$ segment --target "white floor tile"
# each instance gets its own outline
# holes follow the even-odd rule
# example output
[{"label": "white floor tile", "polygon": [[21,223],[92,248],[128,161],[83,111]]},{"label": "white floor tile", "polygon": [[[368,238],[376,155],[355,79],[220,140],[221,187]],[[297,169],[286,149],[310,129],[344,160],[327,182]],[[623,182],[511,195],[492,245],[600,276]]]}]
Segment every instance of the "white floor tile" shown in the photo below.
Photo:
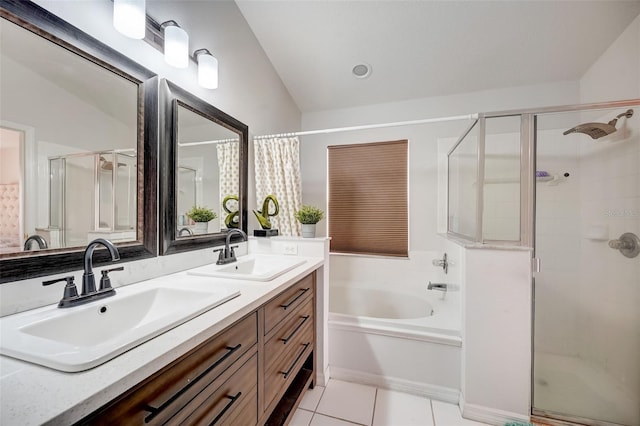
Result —
[{"label": "white floor tile", "polygon": [[341,381],[333,379],[329,381],[315,412],[369,426],[372,420],[375,400],[376,388],[374,387]]},{"label": "white floor tile", "polygon": [[430,400],[426,398],[410,394],[382,389],[378,389],[376,399],[375,409],[373,421],[373,426],[394,426],[398,425],[407,426],[433,426],[433,421]]},{"label": "white floor tile", "polygon": [[317,407],[323,393],[325,389],[325,387],[320,386],[316,386],[312,389],[307,389],[307,390],[302,400],[298,407],[306,410],[315,411]]},{"label": "white floor tile", "polygon": [[293,417],[291,419],[290,426],[309,426],[312,418],[314,414],[312,411],[308,411],[300,409],[297,409],[294,413]]},{"label": "white floor tile", "polygon": [[313,417],[310,426],[353,426],[357,424],[331,417],[326,416],[316,413]]},{"label": "white floor tile", "polygon": [[460,411],[459,406],[453,404],[436,401],[432,401],[433,413],[435,421],[435,426],[483,426],[486,424],[462,418]]}]

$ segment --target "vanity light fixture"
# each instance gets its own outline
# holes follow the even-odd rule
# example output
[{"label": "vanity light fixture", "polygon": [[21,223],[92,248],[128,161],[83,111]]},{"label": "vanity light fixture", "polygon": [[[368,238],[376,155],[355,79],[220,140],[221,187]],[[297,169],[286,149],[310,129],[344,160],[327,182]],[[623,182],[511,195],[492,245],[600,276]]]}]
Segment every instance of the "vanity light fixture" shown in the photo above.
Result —
[{"label": "vanity light fixture", "polygon": [[130,10],[135,5],[142,5],[138,10],[142,19],[142,32],[140,38],[159,51],[164,53],[165,62],[176,68],[188,68],[190,59],[193,59],[198,66],[198,82],[201,87],[209,89],[218,89],[218,60],[205,48],[195,50],[192,56],[189,56],[189,34],[179,26],[176,21],[170,20],[160,23],[145,13],[144,5],[146,0],[114,0],[114,26],[125,35],[116,22],[117,17],[124,15],[136,15]]},{"label": "vanity light fixture", "polygon": [[115,29],[125,36],[136,39],[143,39],[145,36],[146,20],[146,14],[145,10],[146,4],[146,0],[114,0],[113,15],[113,24]]},{"label": "vanity light fixture", "polygon": [[193,57],[198,65],[198,82],[201,87],[209,89],[218,89],[218,62],[208,49],[199,49],[194,52]]},{"label": "vanity light fixture", "polygon": [[188,45],[189,37],[186,31],[181,28],[175,21],[171,20],[160,24],[164,34],[164,57],[166,62],[171,65],[178,68],[187,68],[189,63],[189,49]]}]

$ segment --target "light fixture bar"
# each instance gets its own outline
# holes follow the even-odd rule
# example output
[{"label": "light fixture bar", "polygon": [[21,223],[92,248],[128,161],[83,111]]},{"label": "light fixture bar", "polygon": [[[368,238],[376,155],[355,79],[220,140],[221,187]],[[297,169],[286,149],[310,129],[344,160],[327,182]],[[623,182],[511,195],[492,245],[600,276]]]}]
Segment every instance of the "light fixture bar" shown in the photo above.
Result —
[{"label": "light fixture bar", "polygon": [[[198,81],[200,86],[209,89],[216,89],[218,86],[218,61],[207,48],[199,49],[195,50],[191,58],[188,53],[188,35],[186,35],[187,41],[186,46],[186,53],[181,53],[182,62],[180,68],[187,68],[190,57],[198,66]],[[146,14],[146,28],[144,41],[165,55],[165,60],[173,66],[177,66],[170,62],[167,58],[167,29],[174,27],[184,32],[175,21],[171,20],[161,23],[155,20],[150,16]]]}]

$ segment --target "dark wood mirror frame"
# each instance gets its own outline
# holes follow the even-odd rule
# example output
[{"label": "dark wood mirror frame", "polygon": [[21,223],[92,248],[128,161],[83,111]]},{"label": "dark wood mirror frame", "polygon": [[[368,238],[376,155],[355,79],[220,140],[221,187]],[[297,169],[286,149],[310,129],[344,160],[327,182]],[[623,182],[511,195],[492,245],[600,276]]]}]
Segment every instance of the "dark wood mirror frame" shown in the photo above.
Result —
[{"label": "dark wood mirror frame", "polygon": [[[176,213],[176,167],[178,132],[178,104],[238,134],[240,140],[239,151],[239,200],[240,228],[247,233],[247,191],[248,169],[248,126],[190,93],[170,82],[163,80],[160,84],[160,116],[165,117],[164,124],[160,129],[160,195],[159,199],[160,213],[160,253],[164,255],[216,246],[225,243],[227,232],[213,233],[178,239],[176,235],[177,226]],[[239,235],[233,235],[233,242],[241,240]]]},{"label": "dark wood mirror frame", "polygon": [[[157,187],[158,93],[159,79],[155,74],[32,2],[24,0],[1,0],[0,5],[0,18],[8,20],[133,82],[139,86],[138,121],[138,156],[137,241],[117,244],[122,262],[157,256]],[[19,257],[0,257],[0,283],[11,282],[82,269],[84,247],[49,250],[45,252],[36,251],[21,253]],[[109,262],[110,258],[106,250],[96,250],[94,257],[94,265]]]}]

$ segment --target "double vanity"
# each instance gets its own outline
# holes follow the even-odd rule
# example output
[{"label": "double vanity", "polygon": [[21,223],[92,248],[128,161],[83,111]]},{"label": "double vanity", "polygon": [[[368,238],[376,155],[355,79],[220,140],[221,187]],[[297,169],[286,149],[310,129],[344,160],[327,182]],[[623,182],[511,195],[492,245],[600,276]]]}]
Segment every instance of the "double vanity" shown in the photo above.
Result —
[{"label": "double vanity", "polygon": [[[9,240],[0,237],[0,425],[77,424],[283,424],[305,390],[327,371],[327,351],[324,344],[328,241],[307,242],[277,238],[245,241],[248,230],[248,126],[161,75],[167,73],[149,70],[134,59],[155,54],[138,44],[132,59],[29,0],[4,0],[0,3],[2,75],[3,105],[0,127],[24,142],[23,187],[25,203],[16,201],[18,230]],[[197,233],[194,224],[185,223],[185,212],[196,206],[209,206],[219,217]],[[112,241],[119,255],[92,249],[96,236]],[[29,250],[22,240],[50,239],[41,250]],[[223,264],[218,266],[211,250],[225,245]],[[74,282],[84,261],[81,290]],[[91,259],[104,276],[93,277]],[[73,110],[73,126],[60,126],[68,121]],[[237,260],[232,249],[239,244]]]},{"label": "double vanity", "polygon": [[116,296],[65,309],[52,305],[0,319],[2,354],[0,360],[2,407],[0,424],[94,424],[107,422],[120,424],[283,424],[305,391],[315,381],[316,319],[316,270],[325,263],[322,257],[279,256],[248,254],[227,265],[209,265],[118,288]]}]

